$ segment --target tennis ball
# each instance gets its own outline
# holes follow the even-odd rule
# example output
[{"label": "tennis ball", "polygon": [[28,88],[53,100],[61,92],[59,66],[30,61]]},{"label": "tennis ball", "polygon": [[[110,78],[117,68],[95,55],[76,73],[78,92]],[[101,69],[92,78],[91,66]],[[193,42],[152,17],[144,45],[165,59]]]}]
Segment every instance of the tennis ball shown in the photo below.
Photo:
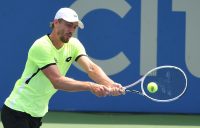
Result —
[{"label": "tennis ball", "polygon": [[151,82],[147,85],[147,89],[150,93],[154,93],[158,91],[158,87],[156,83],[155,82]]}]

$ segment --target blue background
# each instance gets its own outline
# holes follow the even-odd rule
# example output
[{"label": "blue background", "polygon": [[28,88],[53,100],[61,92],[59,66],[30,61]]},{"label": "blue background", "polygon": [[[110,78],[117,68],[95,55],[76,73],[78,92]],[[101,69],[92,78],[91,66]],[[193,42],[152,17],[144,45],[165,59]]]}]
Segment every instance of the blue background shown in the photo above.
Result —
[{"label": "blue background", "polygon": [[[95,111],[118,112],[146,112],[179,113],[200,113],[200,98],[198,94],[200,87],[200,78],[193,76],[191,72],[187,69],[185,62],[185,32],[186,16],[184,12],[172,12],[172,0],[159,0],[158,5],[158,36],[157,40],[158,44],[157,59],[157,66],[169,64],[170,65],[175,65],[182,68],[186,73],[188,77],[188,88],[184,96],[175,102],[165,103],[161,103],[153,102],[141,96],[137,95],[128,94],[124,96],[114,97],[99,98],[88,92],[71,93],[60,91],[54,95],[50,102],[50,110],[83,111]],[[62,7],[69,7],[76,1],[72,0],[59,0],[54,1],[44,0],[41,1],[37,0],[31,1],[23,0],[19,1],[13,0],[8,0],[6,1],[1,1],[0,8],[0,23],[1,27],[0,32],[1,39],[0,37],[1,48],[0,53],[1,57],[0,90],[0,106],[2,106],[5,99],[8,96],[12,89],[16,80],[21,76],[26,60],[28,50],[34,41],[45,34],[50,33],[49,22],[52,21],[57,10]],[[123,85],[129,84],[142,77],[139,73],[140,65],[140,56],[141,10],[141,0],[125,0],[131,6],[131,10],[122,18],[109,10],[103,9],[94,10],[86,15],[82,20],[85,25],[85,29],[81,30],[78,30],[78,37],[85,47],[89,56],[101,60],[110,58],[122,51],[128,58],[131,63],[126,69],[116,74],[110,76],[113,80],[122,84]],[[74,66],[72,66],[67,74],[67,76],[80,80],[89,80],[88,76]],[[117,2],[113,2],[113,5],[118,4]],[[86,5],[82,5],[81,9]]]}]

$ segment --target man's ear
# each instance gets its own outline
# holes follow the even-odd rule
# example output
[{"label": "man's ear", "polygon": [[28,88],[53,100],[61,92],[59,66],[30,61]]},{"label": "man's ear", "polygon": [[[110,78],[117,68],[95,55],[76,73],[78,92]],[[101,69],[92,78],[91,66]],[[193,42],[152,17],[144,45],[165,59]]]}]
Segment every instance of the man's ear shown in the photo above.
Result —
[{"label": "man's ear", "polygon": [[60,22],[58,21],[60,20],[56,19],[54,20],[53,21],[53,25],[55,26]]}]

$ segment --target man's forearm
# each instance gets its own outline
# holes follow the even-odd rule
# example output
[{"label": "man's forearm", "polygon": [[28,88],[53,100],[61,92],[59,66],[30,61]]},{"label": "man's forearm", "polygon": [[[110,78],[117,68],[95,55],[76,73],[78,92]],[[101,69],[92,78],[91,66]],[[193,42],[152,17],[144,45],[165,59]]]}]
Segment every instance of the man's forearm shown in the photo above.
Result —
[{"label": "man's forearm", "polygon": [[67,77],[62,76],[55,81],[53,83],[55,89],[67,91],[89,91],[90,89],[90,82],[81,81],[75,80],[71,78],[67,78]]},{"label": "man's forearm", "polygon": [[108,86],[108,87],[112,85],[114,82],[114,81],[109,78],[105,73],[99,66],[95,65],[94,67],[93,65],[92,71],[91,69],[89,73],[88,71],[88,76],[97,83]]},{"label": "man's forearm", "polygon": [[103,86],[100,85],[92,82],[88,82],[80,81],[69,78],[62,76],[55,84],[54,82],[54,87],[57,89],[67,91],[73,92],[80,91],[89,91],[97,96],[108,96],[106,95],[110,94],[109,89],[107,87]]}]

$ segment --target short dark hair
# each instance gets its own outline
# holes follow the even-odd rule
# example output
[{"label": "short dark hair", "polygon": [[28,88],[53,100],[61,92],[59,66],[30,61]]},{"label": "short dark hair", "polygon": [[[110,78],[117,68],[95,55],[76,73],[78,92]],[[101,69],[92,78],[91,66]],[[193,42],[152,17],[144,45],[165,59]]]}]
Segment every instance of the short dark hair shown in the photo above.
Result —
[{"label": "short dark hair", "polygon": [[[50,22],[49,26],[52,30],[54,27],[54,23],[52,22]],[[63,22],[63,19],[58,19],[59,24],[62,20]]]},{"label": "short dark hair", "polygon": [[52,22],[50,22],[49,26],[52,30],[54,27],[54,23]]}]

